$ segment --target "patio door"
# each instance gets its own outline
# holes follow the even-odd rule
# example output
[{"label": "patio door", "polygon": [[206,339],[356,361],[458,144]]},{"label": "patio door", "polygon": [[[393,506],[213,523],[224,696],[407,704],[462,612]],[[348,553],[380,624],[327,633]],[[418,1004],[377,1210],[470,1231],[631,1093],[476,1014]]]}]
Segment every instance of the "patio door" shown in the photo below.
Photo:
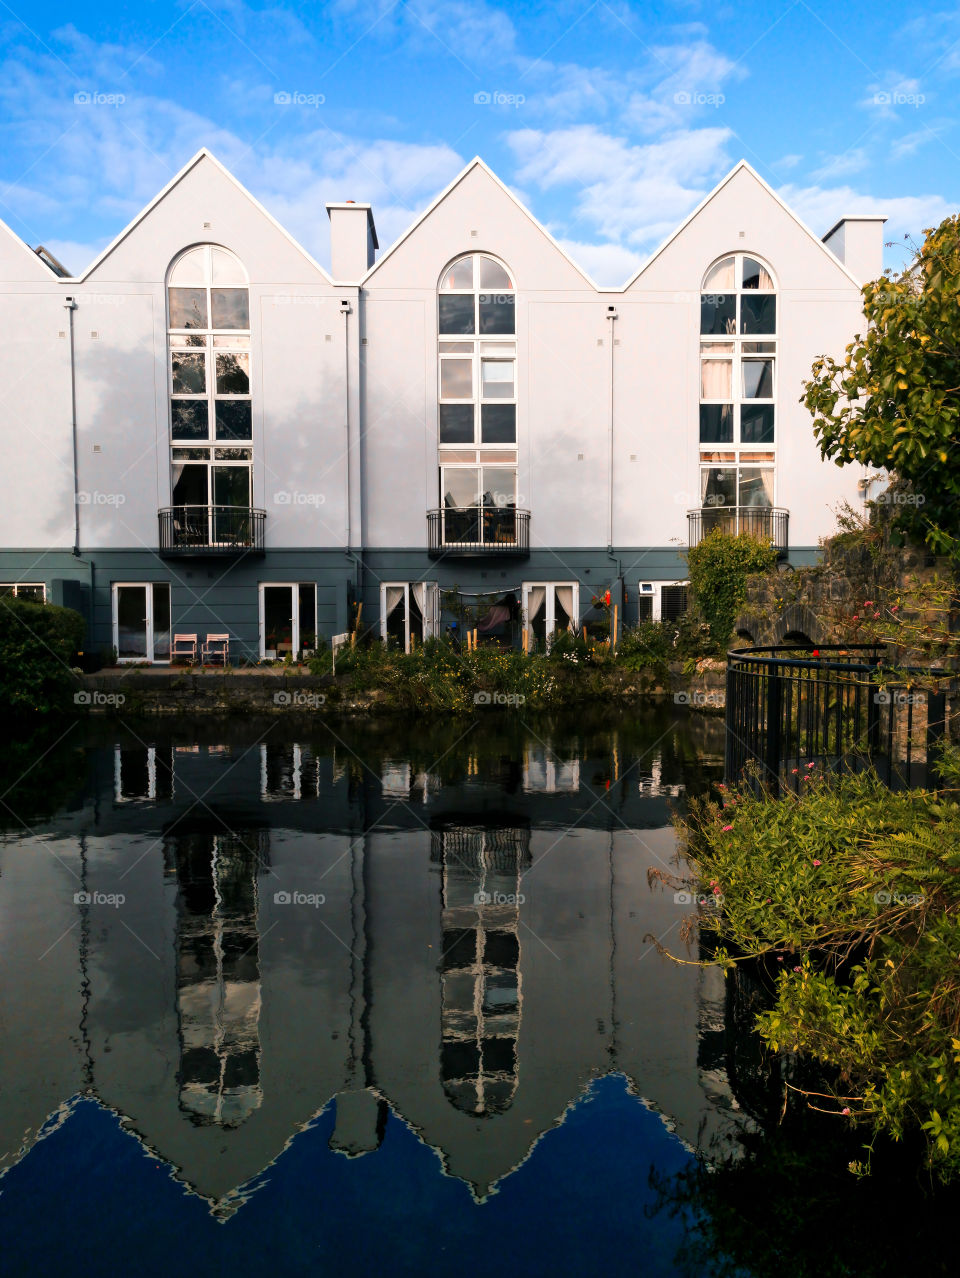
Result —
[{"label": "patio door", "polygon": [[112,589],[112,609],[113,645],[117,652],[119,662],[137,662],[168,663],[170,659],[170,583],[114,583]]},{"label": "patio door", "polygon": [[311,652],[316,649],[317,638],[316,583],[265,583],[260,585],[259,598],[260,642],[260,657],[269,660],[282,660],[288,656],[295,658],[303,652]]},{"label": "patio door", "polygon": [[579,626],[579,609],[578,583],[523,583],[523,623],[528,632],[528,645],[532,651],[534,641],[544,649],[548,648],[555,634]]},{"label": "patio door", "polygon": [[435,582],[381,583],[380,617],[381,637],[385,643],[391,639],[406,652],[411,651],[411,639],[416,645],[437,634],[439,619],[439,585]]}]

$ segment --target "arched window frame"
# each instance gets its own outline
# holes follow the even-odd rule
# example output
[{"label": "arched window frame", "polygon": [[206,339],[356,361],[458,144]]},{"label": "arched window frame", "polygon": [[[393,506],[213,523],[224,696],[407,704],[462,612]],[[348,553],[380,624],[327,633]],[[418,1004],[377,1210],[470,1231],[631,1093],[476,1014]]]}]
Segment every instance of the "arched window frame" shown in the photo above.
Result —
[{"label": "arched window frame", "polygon": [[[253,453],[249,276],[235,253],[218,244],[205,243],[188,246],[171,261],[166,280],[168,397],[172,506],[193,509],[194,536],[203,534],[201,508],[251,508],[253,485]],[[210,541],[221,539],[215,522],[208,527]]]},{"label": "arched window frame", "polygon": [[702,280],[698,370],[699,388],[700,497],[702,506],[766,507],[776,505],[778,287],[774,272],[762,257],[743,249],[721,255],[707,268]]}]

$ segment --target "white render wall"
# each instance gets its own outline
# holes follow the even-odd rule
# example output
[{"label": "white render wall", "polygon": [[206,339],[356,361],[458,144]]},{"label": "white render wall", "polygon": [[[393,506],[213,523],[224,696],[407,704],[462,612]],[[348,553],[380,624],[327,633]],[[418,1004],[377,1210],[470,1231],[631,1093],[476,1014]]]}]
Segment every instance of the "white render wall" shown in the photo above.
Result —
[{"label": "white render wall", "polygon": [[59,280],[18,240],[0,226],[0,368],[5,456],[0,548],[70,547],[73,537],[70,384],[65,297],[75,296],[79,488],[91,497],[81,508],[82,549],[157,548],[157,508],[170,504],[165,279],[171,260],[192,243],[213,242],[235,252],[250,276],[255,505],[267,510],[266,548],[339,548],[347,538],[347,418],[350,435],[351,544],[375,549],[426,547],[426,511],[438,505],[436,285],[445,264],[465,252],[488,252],[506,261],[517,283],[519,505],[531,510],[531,549],[607,546],[611,336],[613,329],[613,545],[624,547],[686,545],[686,509],[699,505],[699,290],[707,266],[730,251],[754,253],[770,265],[778,287],[777,504],[790,510],[790,545],[811,547],[834,528],[832,509],[843,499],[856,503],[859,470],[822,463],[799,396],[816,355],[841,352],[862,323],[858,286],[836,258],[800,225],[748,167],[739,167],[625,290],[597,290],[483,165],[475,162],[358,287],[339,287],[210,156],[202,152],[81,279]]}]

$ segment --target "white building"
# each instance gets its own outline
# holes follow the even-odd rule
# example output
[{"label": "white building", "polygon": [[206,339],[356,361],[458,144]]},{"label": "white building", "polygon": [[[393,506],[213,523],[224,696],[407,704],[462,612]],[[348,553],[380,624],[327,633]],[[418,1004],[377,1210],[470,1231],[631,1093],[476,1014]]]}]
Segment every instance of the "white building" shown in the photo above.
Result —
[{"label": "white building", "polygon": [[591,600],[609,589],[625,622],[682,606],[685,547],[711,526],[756,531],[801,563],[811,562],[841,500],[856,502],[859,471],[822,462],[800,394],[816,355],[841,353],[862,322],[860,285],[882,272],[882,217],[848,217],[818,240],[746,163],[741,161],[622,289],[599,289],[479,158],[472,162],[379,260],[373,213],[367,204],[331,203],[332,278],[206,150],[200,152],[82,274],[71,277],[0,224],[0,363],[6,455],[0,511],[0,583],[84,610],[91,624],[90,648],[117,646],[123,659],[168,660],[172,632],[229,633],[232,656],[285,655],[349,628],[362,601],[362,620],[409,642],[449,624],[451,591],[497,605],[491,632],[516,636],[521,619],[537,637],[590,615]]}]

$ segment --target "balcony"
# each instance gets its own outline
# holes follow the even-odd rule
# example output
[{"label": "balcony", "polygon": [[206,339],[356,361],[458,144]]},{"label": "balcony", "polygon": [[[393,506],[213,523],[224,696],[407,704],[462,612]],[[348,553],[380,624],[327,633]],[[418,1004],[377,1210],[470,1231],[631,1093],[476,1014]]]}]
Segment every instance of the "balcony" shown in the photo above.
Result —
[{"label": "balcony", "polygon": [[498,507],[467,507],[463,508],[443,508],[428,511],[428,552],[431,557],[462,556],[529,556],[530,511]]},{"label": "balcony", "polygon": [[264,553],[264,533],[265,511],[245,507],[188,505],[161,509],[158,513],[159,521],[159,550],[163,556],[222,556]]},{"label": "balcony", "polygon": [[717,529],[728,535],[747,533],[774,546],[781,558],[787,555],[789,543],[788,537],[789,511],[783,508],[767,507],[710,506],[688,511],[688,544],[691,549],[700,543],[704,536]]}]

